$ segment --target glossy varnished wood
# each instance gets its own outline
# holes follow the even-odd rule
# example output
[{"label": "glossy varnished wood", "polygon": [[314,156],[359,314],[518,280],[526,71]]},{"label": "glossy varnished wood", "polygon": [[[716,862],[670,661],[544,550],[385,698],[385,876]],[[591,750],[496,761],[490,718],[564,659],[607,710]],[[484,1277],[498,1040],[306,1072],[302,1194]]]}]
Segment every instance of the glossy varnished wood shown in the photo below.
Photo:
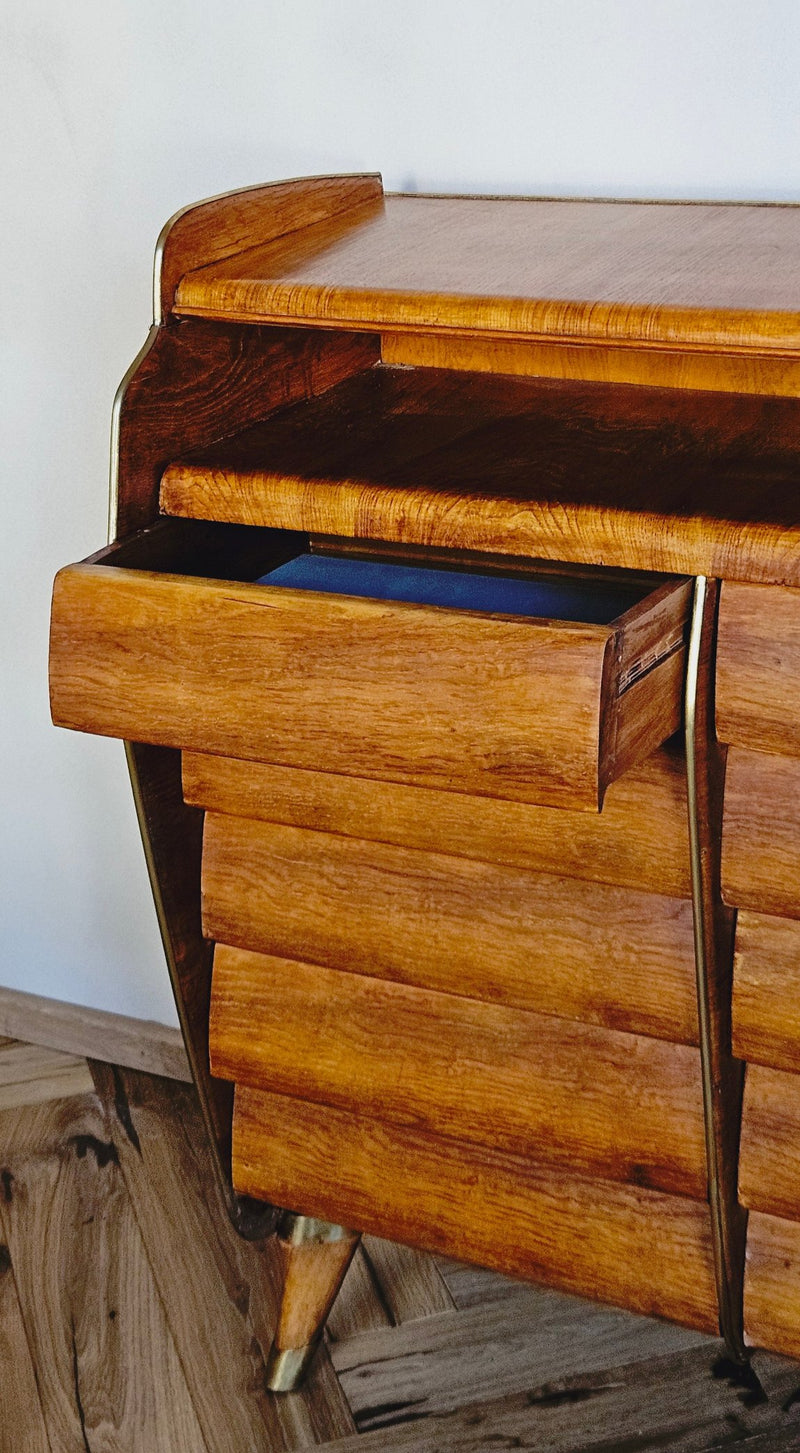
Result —
[{"label": "glossy varnished wood", "polygon": [[350,211],[379,202],[383,195],[380,175],[361,175],[305,178],[265,184],[231,192],[187,206],[171,220],[159,241],[157,277],[162,315],[167,316],[172,308],[176,287],[182,275],[191,269],[216,263],[253,246],[275,241]]},{"label": "glossy varnished wood", "polygon": [[742,910],[737,919],[733,999],[733,1051],[742,1058],[778,1068],[800,1072],[800,921],[759,914]]},{"label": "glossy varnished wood", "polygon": [[318,335],[307,331],[253,328],[188,320],[178,325],[154,327],[120,395],[115,426],[117,457],[112,462],[112,534],[120,537],[151,524],[158,514],[158,486],[161,473],[175,454],[191,445],[199,448],[267,416],[271,411],[321,391],[375,361],[378,352],[374,340],[349,334]]},{"label": "glossy varnished wood", "polygon": [[739,584],[729,581],[723,585],[720,611],[717,678],[717,729],[721,741],[771,753],[800,756],[800,714],[797,709],[797,682],[800,675],[800,589]]},{"label": "glossy varnished wood", "polygon": [[[679,344],[724,350],[787,351],[800,340],[794,268],[800,224],[797,208],[717,205],[408,196],[390,196],[363,217],[347,215],[191,273],[179,285],[175,303],[179,312],[267,321],[299,319],[319,324],[445,330],[636,343],[642,347]],[[768,247],[770,267],[762,262]]]},{"label": "glossy varnished wood", "polygon": [[800,918],[800,759],[732,747],[728,754],[725,793],[723,848],[723,893],[730,904],[755,910],[765,914]]},{"label": "glossy varnished wood", "polygon": [[171,462],[161,485],[161,507],[168,513],[418,544],[757,581],[800,583],[800,533],[794,501],[796,461],[800,443],[800,404],[796,400],[719,395],[384,366],[362,372],[315,400],[285,410],[270,422]]},{"label": "glossy varnished wood", "polygon": [[742,1202],[750,1208],[800,1222],[800,1075],[751,1063],[747,1070],[743,1110],[739,1173],[739,1188]]},{"label": "glossy varnished wood", "polygon": [[704,1199],[706,1178],[699,1057],[696,1049],[568,1021],[293,961],[245,952],[216,944],[210,1030],[211,1066],[217,1076],[359,1113],[366,1105],[377,1118],[524,1156],[572,1170]]},{"label": "glossy varnished wood", "polygon": [[491,1002],[689,1043],[697,1041],[690,902],[527,872],[474,861],[222,815],[206,814],[203,859],[203,927],[208,937],[236,946]]},{"label": "glossy varnished wood", "polygon": [[672,742],[609,786],[600,815],[387,783],[195,753],[183,754],[183,788],[186,801],[213,812],[267,821],[541,872],[557,867],[559,875],[619,885],[674,897],[690,896],[685,771],[680,750]]},{"label": "glossy varnished wood", "polygon": [[767,354],[744,351],[722,353],[688,348],[608,344],[559,340],[556,336],[546,340],[514,339],[489,335],[418,332],[387,333],[381,335],[381,357],[388,364],[619,384],[630,384],[690,391],[797,397],[800,392],[800,359],[796,354],[773,351]]},{"label": "glossy varnished wood", "polygon": [[328,1218],[344,1214],[351,1224],[456,1257],[651,1314],[664,1315],[713,1332],[717,1328],[707,1206],[694,1200],[609,1182],[568,1177],[526,1161],[450,1140],[429,1138],[419,1132],[283,1096],[242,1087],[237,1090],[234,1126],[234,1174],[240,1190],[285,1201],[292,1198],[301,1210]]},{"label": "glossy varnished wood", "polygon": [[745,1330],[751,1343],[795,1358],[800,1357],[800,1222],[752,1211],[748,1221],[747,1254],[745,1281]]},{"label": "glossy varnished wood", "polygon": [[[608,626],[503,616],[184,576],[116,566],[113,549],[102,564],[86,563],[60,571],[54,587],[50,653],[52,713],[58,725],[165,746],[190,748],[308,768],[324,764],[341,773],[589,810],[599,807],[607,784],[673,734],[681,714],[682,633],[688,605],[688,583],[673,579],[654,589]],[[278,532],[263,541],[263,570],[287,555],[283,536]]]}]

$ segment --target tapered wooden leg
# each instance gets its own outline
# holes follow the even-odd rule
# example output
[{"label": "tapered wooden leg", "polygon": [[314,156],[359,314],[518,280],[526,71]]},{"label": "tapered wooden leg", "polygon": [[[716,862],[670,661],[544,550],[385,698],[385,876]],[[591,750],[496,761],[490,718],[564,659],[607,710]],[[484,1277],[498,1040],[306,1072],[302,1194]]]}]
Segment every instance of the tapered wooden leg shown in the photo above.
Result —
[{"label": "tapered wooden leg", "polygon": [[360,1239],[359,1233],[313,1218],[287,1213],[278,1227],[277,1240],[282,1267],[283,1285],[277,1329],[267,1363],[267,1387],[274,1392],[292,1391],[299,1386],[312,1357],[329,1312]]}]

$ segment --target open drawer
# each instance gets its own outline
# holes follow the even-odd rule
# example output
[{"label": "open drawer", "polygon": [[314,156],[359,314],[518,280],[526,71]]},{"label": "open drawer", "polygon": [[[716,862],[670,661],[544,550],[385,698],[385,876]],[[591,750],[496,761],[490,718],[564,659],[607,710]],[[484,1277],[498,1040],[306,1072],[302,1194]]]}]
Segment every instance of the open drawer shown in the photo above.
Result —
[{"label": "open drawer", "polygon": [[449,552],[416,551],[310,537],[294,532],[175,519],[166,521],[61,571],[55,582],[51,638],[51,701],[56,724],[120,738],[349,775],[557,806],[598,810],[608,784],[670,737],[680,723],[685,632],[690,596],[690,581]]}]

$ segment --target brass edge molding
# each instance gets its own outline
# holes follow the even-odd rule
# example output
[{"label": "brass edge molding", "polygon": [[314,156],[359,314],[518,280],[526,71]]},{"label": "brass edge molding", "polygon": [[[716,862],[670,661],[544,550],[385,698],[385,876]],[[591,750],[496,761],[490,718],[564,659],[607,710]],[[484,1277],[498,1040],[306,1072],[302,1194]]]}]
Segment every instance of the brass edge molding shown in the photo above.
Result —
[{"label": "brass edge molding", "polygon": [[714,1087],[711,1034],[711,1000],[709,966],[706,951],[706,909],[704,900],[697,767],[697,713],[702,637],[708,593],[708,577],[698,576],[695,580],[685,678],[685,747],[695,966],[704,1125],[711,1232],[720,1330],[730,1357],[738,1366],[747,1366],[751,1357],[744,1341],[743,1308],[728,1275],[732,1233],[722,1188],[722,1169],[715,1130],[719,1113]]}]

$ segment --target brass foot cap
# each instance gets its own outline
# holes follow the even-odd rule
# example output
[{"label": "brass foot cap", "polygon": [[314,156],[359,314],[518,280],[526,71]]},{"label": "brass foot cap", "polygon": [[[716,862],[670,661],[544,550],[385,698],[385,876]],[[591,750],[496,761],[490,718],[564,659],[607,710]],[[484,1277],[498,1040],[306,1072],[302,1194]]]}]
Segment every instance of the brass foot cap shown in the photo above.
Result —
[{"label": "brass foot cap", "polygon": [[272,1346],[266,1365],[266,1385],[268,1390],[275,1393],[281,1393],[295,1390],[300,1386],[317,1347],[317,1342],[299,1348],[281,1349]]}]

